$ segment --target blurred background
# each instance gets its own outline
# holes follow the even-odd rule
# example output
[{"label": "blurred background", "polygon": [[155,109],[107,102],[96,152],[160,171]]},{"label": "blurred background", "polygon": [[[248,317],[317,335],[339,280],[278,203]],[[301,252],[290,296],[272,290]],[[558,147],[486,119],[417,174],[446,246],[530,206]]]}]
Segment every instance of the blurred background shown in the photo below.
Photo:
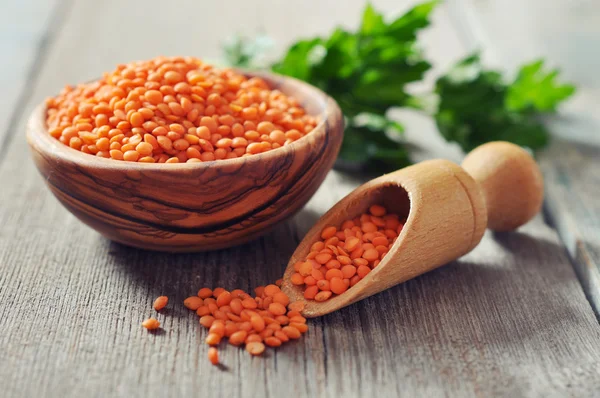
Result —
[{"label": "blurred background", "polygon": [[[224,62],[223,48],[236,34],[249,39],[265,35],[271,45],[263,55],[267,61],[281,59],[291,44],[303,38],[329,37],[337,25],[354,32],[360,25],[366,1],[307,0],[294,2],[266,0],[248,2],[183,0],[169,3],[155,0],[106,0],[102,1],[70,0],[0,0],[0,50],[2,54],[0,84],[3,89],[0,111],[0,122],[10,123],[8,113],[17,96],[21,104],[37,102],[43,98],[24,98],[25,87],[33,87],[37,80],[43,85],[33,96],[48,96],[57,92],[66,84],[91,80],[120,63],[162,55],[191,55],[219,63]],[[547,66],[561,68],[560,80],[577,85],[577,92],[561,105],[562,117],[551,119],[551,132],[574,140],[599,143],[600,139],[594,132],[600,127],[600,117],[593,111],[600,98],[600,84],[595,75],[600,68],[597,46],[600,36],[600,2],[593,0],[557,0],[550,2],[539,0],[448,0],[437,5],[430,16],[431,25],[419,30],[417,45],[424,49],[424,57],[433,65],[421,82],[411,84],[410,90],[430,91],[437,77],[446,73],[454,63],[476,50],[481,50],[484,66],[502,71],[510,79],[522,64],[540,58],[544,59]],[[436,131],[434,119],[418,112],[394,110],[394,117],[404,124],[406,141],[419,147],[419,142],[426,142],[428,157],[443,153],[445,157],[461,157],[461,152],[456,145],[449,149]],[[399,17],[419,1],[374,0],[370,4],[389,21]]]}]

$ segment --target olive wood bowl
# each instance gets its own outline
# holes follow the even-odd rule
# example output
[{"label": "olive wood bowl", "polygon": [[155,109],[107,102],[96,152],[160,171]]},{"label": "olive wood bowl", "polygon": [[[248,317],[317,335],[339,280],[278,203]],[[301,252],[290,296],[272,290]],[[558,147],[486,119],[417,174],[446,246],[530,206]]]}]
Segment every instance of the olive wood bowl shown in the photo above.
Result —
[{"label": "olive wood bowl", "polygon": [[46,124],[46,107],[43,103],[35,109],[28,122],[27,138],[36,166],[52,192],[67,209],[82,221],[113,241],[143,249],[174,252],[188,252],[212,250],[230,247],[252,240],[293,215],[311,198],[335,162],[343,137],[343,118],[340,109],[333,99],[317,88],[295,79],[274,74],[253,72],[246,75],[264,78],[271,87],[296,98],[310,114],[319,116],[319,121],[314,130],[291,144],[263,153],[241,158],[198,163],[164,164],[151,164],[128,162],[96,157],[68,147],[49,135]]}]

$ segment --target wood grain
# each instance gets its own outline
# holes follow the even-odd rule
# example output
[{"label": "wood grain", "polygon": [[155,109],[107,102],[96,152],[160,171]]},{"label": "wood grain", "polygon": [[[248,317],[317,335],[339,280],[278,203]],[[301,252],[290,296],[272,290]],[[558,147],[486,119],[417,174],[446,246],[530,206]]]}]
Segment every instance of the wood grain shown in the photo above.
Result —
[{"label": "wood grain", "polygon": [[[10,132],[15,137],[0,158],[0,303],[0,395],[8,397],[182,396],[199,395],[242,397],[261,396],[327,397],[392,396],[512,396],[595,396],[600,388],[600,330],[555,231],[539,217],[516,233],[487,234],[478,248],[465,258],[313,322],[306,337],[260,358],[251,358],[245,351],[227,347],[220,353],[226,369],[213,368],[206,359],[204,336],[196,317],[176,305],[203,285],[248,288],[278,279],[298,242],[320,215],[363,181],[353,176],[330,172],[321,188],[298,215],[259,240],[236,248],[200,254],[165,254],[127,248],[104,239],[68,213],[48,191],[28,155],[24,136],[26,116],[45,96],[53,94],[66,82],[90,79],[119,62],[151,57],[160,53],[216,56],[215,32],[224,31],[222,19],[205,15],[228,15],[230,26],[247,26],[247,33],[261,25],[284,46],[294,37],[328,32],[336,22],[354,26],[363,2],[350,1],[341,8],[338,1],[271,2],[240,3],[240,12],[231,12],[232,3],[187,1],[173,7],[157,0],[133,1],[75,1],[28,92],[28,101]],[[433,57],[454,56],[464,49],[450,49],[448,43],[459,43],[453,31],[439,29],[446,17],[441,7],[428,49]],[[158,316],[165,331],[149,335],[139,324],[153,313],[151,303],[160,293],[172,297],[169,312]],[[410,129],[420,146],[446,148],[428,123]],[[375,5],[395,14],[403,7],[394,0],[375,1]],[[202,23],[189,23],[187,16],[201,16]]]},{"label": "wood grain", "polygon": [[570,143],[558,139],[552,146],[542,153],[540,157],[541,164],[545,177],[548,182],[546,193],[548,199],[546,207],[548,219],[557,230],[565,245],[586,294],[599,320],[600,318],[600,175],[600,147]]},{"label": "wood grain", "polygon": [[487,215],[487,228],[499,232],[513,231],[527,222],[539,212],[542,206],[544,190],[543,178],[539,167],[532,156],[524,149],[512,143],[498,141],[485,143],[468,153],[461,165],[476,182],[483,194]]},{"label": "wood grain", "polygon": [[66,1],[54,0],[41,1],[37,0],[24,0],[4,2],[0,14],[0,52],[3,56],[1,64],[0,85],[3,94],[0,99],[0,155],[8,147],[8,143],[14,136],[13,132],[24,113],[24,108],[31,95],[31,89],[35,84],[39,70],[45,59],[50,45],[53,41],[66,13],[62,4]]},{"label": "wood grain", "polygon": [[34,161],[50,189],[63,205],[84,222],[110,239],[127,245],[144,249],[177,252],[191,252],[226,248],[254,239],[297,212],[313,195],[335,162],[343,137],[343,121],[340,109],[334,100],[318,89],[298,80],[267,73],[259,74],[271,87],[296,98],[308,112],[318,117],[319,121],[314,130],[294,143],[277,149],[248,157],[194,164],[169,165],[120,162],[88,155],[70,148],[51,137],[45,128],[46,109],[44,105],[38,106],[28,121],[27,135]]},{"label": "wood grain", "polygon": [[[577,94],[561,108],[561,115],[548,120],[547,126],[558,139],[550,148],[540,154],[543,172],[547,180],[545,209],[549,220],[557,229],[569,253],[586,295],[600,320],[600,247],[595,243],[600,235],[600,229],[597,185],[598,157],[600,153],[600,121],[597,110],[600,88],[596,73],[600,64],[598,53],[581,50],[597,42],[600,35],[600,5],[592,1],[555,1],[549,8],[542,0],[533,0],[525,3],[514,0],[508,0],[503,2],[463,0],[452,0],[452,8],[469,11],[470,18],[462,19],[462,25],[467,35],[465,42],[470,48],[479,47],[485,48],[486,58],[496,65],[511,69],[536,57],[544,57],[553,65],[558,65],[564,77],[577,85]],[[534,16],[537,9],[545,9],[546,16],[540,20]],[[514,46],[514,37],[519,37],[519,46]],[[505,27],[511,25],[511,34],[507,35]],[[515,9],[521,10],[517,16]]]},{"label": "wood grain", "polygon": [[[2,253],[2,264],[11,264],[0,280],[2,288],[0,317],[2,357],[5,364],[0,371],[7,396],[112,396],[185,396],[208,388],[217,396],[241,396],[293,394],[299,396],[429,395],[591,396],[600,383],[598,371],[600,332],[556,236],[538,219],[516,234],[487,235],[479,248],[466,258],[311,323],[309,333],[300,341],[269,352],[265,358],[253,359],[242,350],[227,346],[220,352],[226,371],[212,367],[205,358],[204,334],[195,316],[177,304],[204,285],[249,288],[277,278],[297,242],[292,222],[254,243],[232,249],[198,255],[169,255],[130,249],[102,239],[61,210],[35,178],[27,185],[29,204],[46,211],[23,213],[15,202],[8,208],[16,217],[3,216],[4,233],[15,237],[6,243],[23,242]],[[165,330],[158,335],[146,334],[139,322],[154,313],[150,304],[160,293],[170,295],[172,304],[167,314],[158,316]],[[19,228],[24,223],[30,226],[29,232]],[[298,218],[312,216],[306,210]],[[54,226],[62,223],[59,235]]]}]

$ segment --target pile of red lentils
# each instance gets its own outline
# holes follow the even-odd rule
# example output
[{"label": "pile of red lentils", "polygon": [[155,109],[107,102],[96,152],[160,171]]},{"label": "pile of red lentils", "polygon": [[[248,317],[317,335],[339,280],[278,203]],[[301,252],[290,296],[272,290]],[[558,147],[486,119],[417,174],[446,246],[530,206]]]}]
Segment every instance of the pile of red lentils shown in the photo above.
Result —
[{"label": "pile of red lentils", "polygon": [[[215,289],[201,288],[196,295],[184,299],[184,306],[193,311],[200,317],[199,323],[209,330],[205,342],[211,346],[208,351],[208,358],[215,365],[219,363],[217,347],[225,337],[234,346],[245,345],[245,349],[252,355],[261,355],[267,346],[278,347],[287,341],[300,338],[308,329],[305,318],[301,314],[305,306],[302,301],[290,303],[289,297],[279,289],[283,280],[279,280],[274,284],[255,288],[255,297],[239,289],[230,292],[220,287]],[[305,260],[294,265],[296,272],[290,277],[293,285],[304,286],[304,299],[323,302],[335,295],[342,294],[357,283],[379,265],[403,229],[403,224],[397,214],[389,213],[384,206],[374,205],[369,208],[369,212],[343,222],[340,227],[330,226],[324,228],[318,241],[313,244]],[[154,308],[158,312],[168,304],[168,297],[162,296],[155,299]],[[141,323],[146,329],[153,330],[159,328],[160,324],[154,317]]]},{"label": "pile of red lentils", "polygon": [[309,300],[314,300],[320,302],[326,301],[334,295],[340,295],[353,286],[377,267],[399,235],[403,227],[398,215],[388,213],[385,207],[378,205],[372,205],[367,213],[353,219],[344,221],[339,228],[335,226],[329,226],[323,229],[319,240],[312,245],[309,253],[304,261],[298,262],[294,265],[295,272],[291,277],[291,282],[295,285],[304,287],[304,297]]},{"label": "pile of red lentils", "polygon": [[[289,297],[280,290],[281,279],[275,284],[255,288],[255,298],[241,290],[237,289],[230,292],[222,288],[211,289],[207,288],[200,289],[196,296],[191,296],[184,300],[184,306],[193,311],[200,317],[199,323],[209,330],[205,342],[212,347],[208,350],[208,358],[214,365],[219,363],[218,352],[215,346],[219,345],[223,338],[227,338],[230,345],[238,346],[245,345],[245,349],[252,355],[261,355],[265,350],[266,346],[277,347],[290,340],[297,339],[308,330],[306,319],[300,314],[304,307],[304,302],[290,303]],[[149,330],[160,328],[160,324],[155,318],[150,318],[141,324]],[[166,296],[161,296],[154,302],[154,308],[158,311],[165,307],[168,301]]]},{"label": "pile of red lentils", "polygon": [[120,65],[98,81],[73,87],[67,86],[57,97],[47,99],[47,124],[50,135],[72,148],[101,157],[135,162],[160,163],[198,162],[228,159],[252,155],[278,148],[294,142],[314,129],[317,122],[315,117],[308,115],[295,99],[269,87],[265,80],[255,77],[249,78],[231,69],[217,69],[193,57],[160,57],[149,60]]},{"label": "pile of red lentils", "polygon": [[[239,289],[228,291],[223,288],[201,288],[197,294],[184,300],[184,306],[193,311],[200,317],[199,323],[209,330],[205,342],[211,346],[208,351],[208,358],[215,365],[219,363],[217,347],[225,337],[234,346],[245,345],[245,349],[252,355],[261,355],[267,346],[278,347],[287,341],[300,338],[308,329],[305,318],[301,314],[305,306],[302,301],[290,303],[290,298],[279,289],[283,280],[279,280],[274,284],[255,288],[255,297]],[[403,229],[403,224],[397,214],[389,213],[384,206],[374,205],[369,208],[369,212],[343,222],[340,227],[330,226],[324,228],[318,241],[313,244],[305,260],[294,265],[295,271],[290,280],[294,285],[303,286],[305,299],[323,302],[335,295],[342,294],[357,283],[379,265]],[[151,331],[160,327],[158,320],[151,318],[141,324]],[[162,296],[155,300],[154,309],[159,311],[167,305],[168,297]]]}]

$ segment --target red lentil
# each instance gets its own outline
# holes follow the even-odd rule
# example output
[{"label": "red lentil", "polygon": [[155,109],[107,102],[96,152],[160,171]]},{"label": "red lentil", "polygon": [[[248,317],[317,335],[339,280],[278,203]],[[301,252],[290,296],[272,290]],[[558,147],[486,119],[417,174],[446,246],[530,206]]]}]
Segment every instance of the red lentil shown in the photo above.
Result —
[{"label": "red lentil", "polygon": [[203,305],[196,310],[197,315],[201,317],[207,315],[209,315],[211,312],[208,306],[204,305]]},{"label": "red lentil", "polygon": [[288,308],[292,311],[297,311],[299,312],[303,310],[305,306],[304,302],[300,301],[296,301],[288,305]]},{"label": "red lentil", "polygon": [[199,298],[205,299],[209,298],[213,295],[213,291],[211,289],[207,288],[203,288],[199,290],[197,294]]},{"label": "red lentil", "polygon": [[160,322],[157,320],[153,318],[150,318],[141,323],[143,327],[149,330],[154,330],[159,328],[160,326]]},{"label": "red lentil", "polygon": [[211,328],[210,327],[215,320],[215,319],[213,316],[207,315],[206,316],[202,316],[199,320],[200,324],[205,327],[207,328]]},{"label": "red lentil", "polygon": [[221,337],[220,335],[213,333],[209,333],[205,341],[207,345],[217,345],[220,343]]},{"label": "red lentil", "polygon": [[258,341],[249,341],[251,342],[246,342],[246,350],[252,355],[260,355],[264,352],[265,348],[265,346],[262,342]]},{"label": "red lentil", "polygon": [[[336,295],[342,294],[357,283],[375,268],[379,264],[395,241],[403,228],[403,224],[398,215],[389,213],[385,207],[380,205],[372,205],[368,212],[355,218],[344,221],[339,228],[330,225],[321,230],[320,239],[311,246],[310,251],[304,261],[299,262],[294,265],[295,272],[290,276],[290,282],[294,285],[304,287],[304,299],[322,302]],[[297,323],[290,317],[290,327]],[[300,307],[299,312],[304,308]]]},{"label": "red lentil", "polygon": [[282,328],[282,332],[286,334],[290,339],[297,339],[301,337],[301,335],[300,331],[296,328],[289,326],[287,326]]},{"label": "red lentil", "polygon": [[203,305],[203,300],[196,296],[191,296],[184,300],[184,306],[189,309],[194,311],[198,309],[199,307]]},{"label": "red lentil", "polygon": [[244,330],[240,330],[240,331],[233,333],[229,338],[229,343],[233,345],[240,345],[244,343],[247,336],[248,332]]},{"label": "red lentil", "polygon": [[162,309],[167,305],[168,301],[168,297],[166,296],[159,296],[154,302],[153,307],[156,311],[160,311]]},{"label": "red lentil", "polygon": [[297,100],[269,87],[265,80],[255,77],[249,78],[230,69],[217,69],[193,57],[159,57],[149,60],[120,65],[96,82],[65,87],[58,96],[46,100],[48,132],[55,138],[75,149],[98,156],[124,161],[158,163],[199,162],[233,158],[265,152],[292,143],[315,128],[316,118],[307,114]]},{"label": "red lentil", "polygon": [[282,343],[287,342],[289,341],[289,337],[281,330],[277,330],[274,332],[274,336],[282,342]]},{"label": "red lentil", "polygon": [[264,341],[266,345],[270,346],[271,347],[277,347],[281,345],[283,343],[276,337],[266,337]]},{"label": "red lentil", "polygon": [[214,365],[216,365],[219,363],[219,359],[218,350],[214,347],[210,347],[208,351],[208,358],[210,362]]},{"label": "red lentil", "polygon": [[297,329],[300,333],[304,333],[308,330],[308,326],[306,324],[302,323],[290,323],[290,327]]}]

